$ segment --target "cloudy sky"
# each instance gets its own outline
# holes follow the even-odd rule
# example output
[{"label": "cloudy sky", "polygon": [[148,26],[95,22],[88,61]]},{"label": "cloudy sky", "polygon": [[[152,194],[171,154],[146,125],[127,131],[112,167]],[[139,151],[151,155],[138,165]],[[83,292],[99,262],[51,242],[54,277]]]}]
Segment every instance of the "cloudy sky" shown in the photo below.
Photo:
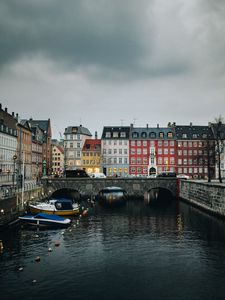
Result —
[{"label": "cloudy sky", "polygon": [[59,131],[63,134],[65,127],[81,124],[89,129],[93,135],[96,130],[101,137],[103,126],[111,125],[118,126],[133,123],[137,126],[157,126],[167,126],[168,121],[180,124],[190,124],[205,125],[220,115],[225,116],[225,0],[70,0],[0,0],[0,101],[3,107],[8,107],[8,111],[18,113],[21,118],[51,119],[54,139],[59,137]]}]

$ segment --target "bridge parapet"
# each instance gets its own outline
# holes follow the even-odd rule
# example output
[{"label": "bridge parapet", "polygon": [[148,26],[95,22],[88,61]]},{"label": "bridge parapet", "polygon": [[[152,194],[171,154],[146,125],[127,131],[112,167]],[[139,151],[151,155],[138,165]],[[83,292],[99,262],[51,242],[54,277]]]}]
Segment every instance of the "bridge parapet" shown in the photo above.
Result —
[{"label": "bridge parapet", "polygon": [[143,197],[145,193],[146,193],[155,188],[161,188],[166,189],[170,191],[173,197],[176,197],[178,194],[178,179],[174,178],[47,178],[41,180],[44,188],[45,194],[49,196],[58,190],[65,189],[70,189],[75,190],[80,193],[81,196],[96,196],[102,188],[110,187],[114,186],[123,188],[127,192],[130,197]]}]

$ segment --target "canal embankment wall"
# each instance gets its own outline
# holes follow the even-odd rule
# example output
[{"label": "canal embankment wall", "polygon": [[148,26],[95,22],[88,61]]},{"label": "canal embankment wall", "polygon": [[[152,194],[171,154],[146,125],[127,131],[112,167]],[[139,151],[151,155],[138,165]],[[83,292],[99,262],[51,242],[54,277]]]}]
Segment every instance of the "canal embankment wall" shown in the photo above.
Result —
[{"label": "canal embankment wall", "polygon": [[192,204],[211,213],[221,217],[225,217],[225,184],[215,183],[217,182],[210,182],[212,183],[197,181],[185,180],[181,180],[180,183],[179,195],[180,199]]},{"label": "canal embankment wall", "polygon": [[3,226],[12,222],[16,220],[20,214],[24,213],[26,209],[28,203],[32,201],[36,201],[45,197],[43,193],[43,187],[41,186],[33,185],[35,186],[29,185],[27,185],[24,190],[15,188],[9,188],[1,189],[0,192],[0,226]]}]

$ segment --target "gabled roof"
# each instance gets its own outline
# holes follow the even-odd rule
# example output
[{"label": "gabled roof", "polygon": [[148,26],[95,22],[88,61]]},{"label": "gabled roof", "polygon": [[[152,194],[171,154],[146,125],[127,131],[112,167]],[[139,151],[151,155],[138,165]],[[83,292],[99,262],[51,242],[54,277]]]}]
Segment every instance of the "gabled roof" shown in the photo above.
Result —
[{"label": "gabled roof", "polygon": [[99,139],[86,139],[82,149],[82,151],[100,151],[101,149],[101,140]]},{"label": "gabled roof", "polygon": [[65,133],[65,135],[68,134],[80,134],[89,136],[93,136],[92,135],[89,130],[85,127],[84,128],[81,124],[80,126],[70,126],[66,128],[65,129],[64,135]]},{"label": "gabled roof", "polygon": [[37,120],[29,119],[29,123],[31,124],[31,127],[35,127],[36,126],[40,127],[43,131],[47,132],[48,131],[49,123],[50,119],[46,120]]}]

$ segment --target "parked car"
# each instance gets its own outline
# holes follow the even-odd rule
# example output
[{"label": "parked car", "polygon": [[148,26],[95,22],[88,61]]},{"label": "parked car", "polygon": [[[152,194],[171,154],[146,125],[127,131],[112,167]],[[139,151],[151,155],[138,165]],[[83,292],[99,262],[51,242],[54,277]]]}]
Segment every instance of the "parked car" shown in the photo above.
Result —
[{"label": "parked car", "polygon": [[88,175],[92,178],[106,178],[106,175],[103,173],[92,173]]},{"label": "parked car", "polygon": [[177,178],[184,179],[189,179],[189,176],[184,174],[179,174],[178,173]]},{"label": "parked car", "polygon": [[163,172],[159,174],[158,173],[157,177],[176,177],[176,173],[174,172]]}]

